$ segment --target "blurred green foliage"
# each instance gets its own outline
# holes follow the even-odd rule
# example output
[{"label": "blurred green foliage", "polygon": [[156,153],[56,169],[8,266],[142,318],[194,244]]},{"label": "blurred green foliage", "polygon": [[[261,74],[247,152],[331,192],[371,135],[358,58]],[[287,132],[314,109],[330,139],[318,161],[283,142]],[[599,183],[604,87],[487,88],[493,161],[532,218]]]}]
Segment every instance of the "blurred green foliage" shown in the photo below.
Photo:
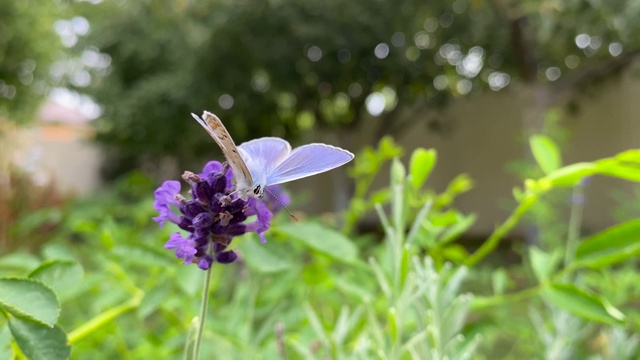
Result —
[{"label": "blurred green foliage", "polygon": [[60,55],[63,46],[54,30],[54,24],[64,13],[64,7],[53,1],[25,0],[8,0],[0,2],[0,120],[7,119],[22,122],[30,120],[51,87],[50,67]]},{"label": "blurred green foliage", "polygon": [[[372,205],[379,217],[380,233],[356,234],[337,230],[313,217],[296,224],[284,214],[274,219],[265,245],[249,234],[232,242],[242,260],[229,266],[215,266],[201,358],[242,359],[307,358],[461,359],[582,358],[588,355],[598,359],[637,359],[640,316],[637,306],[637,261],[640,220],[628,221],[589,237],[580,238],[575,247],[529,247],[525,262],[512,265],[481,262],[545,193],[576,185],[585,177],[600,174],[640,182],[640,150],[630,150],[609,158],[557,168],[541,178],[526,180],[523,188],[513,191],[518,207],[475,252],[470,253],[456,241],[476,218],[453,209],[452,200],[473,185],[466,176],[455,177],[444,191],[438,194],[424,185],[438,161],[434,150],[418,149],[412,152],[408,166],[387,156],[404,152],[388,137],[375,148],[367,149],[357,156],[352,171],[365,189],[375,169],[390,167],[388,192]],[[67,334],[72,357],[99,359],[175,358],[181,355],[198,308],[203,272],[193,265],[181,265],[170,251],[160,248],[174,230],[167,226],[159,232],[150,218],[155,215],[150,197],[153,182],[138,173],[118,181],[110,193],[69,203],[48,243],[33,253],[16,251],[0,258],[0,356],[19,349],[32,358],[67,359],[69,349],[63,335]],[[365,194],[348,212],[363,217],[371,199]],[[538,154],[552,153],[556,145],[549,140],[534,141]],[[538,156],[540,167],[547,167],[549,156]],[[38,298],[38,303],[23,301],[24,297]],[[576,222],[568,222],[570,234]]]}]

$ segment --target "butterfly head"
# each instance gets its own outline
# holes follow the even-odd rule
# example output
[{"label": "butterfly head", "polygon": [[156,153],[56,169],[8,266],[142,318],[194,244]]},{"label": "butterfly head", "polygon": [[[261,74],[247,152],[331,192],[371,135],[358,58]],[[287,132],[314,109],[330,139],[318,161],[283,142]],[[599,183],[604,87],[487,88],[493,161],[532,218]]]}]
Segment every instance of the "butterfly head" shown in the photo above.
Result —
[{"label": "butterfly head", "polygon": [[262,185],[257,185],[253,187],[252,192],[255,197],[259,198],[263,198],[265,189],[264,188]]}]

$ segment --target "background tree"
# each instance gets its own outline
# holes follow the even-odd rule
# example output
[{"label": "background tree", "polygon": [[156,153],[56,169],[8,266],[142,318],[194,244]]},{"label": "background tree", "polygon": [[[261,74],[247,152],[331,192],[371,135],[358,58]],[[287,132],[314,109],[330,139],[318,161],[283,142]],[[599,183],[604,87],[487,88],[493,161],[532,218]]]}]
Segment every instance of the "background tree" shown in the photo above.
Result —
[{"label": "background tree", "polygon": [[65,7],[52,1],[46,1],[26,0],[22,1],[9,0],[0,2],[0,119],[6,120],[10,119],[21,122],[29,120],[37,110],[40,103],[47,94],[52,84],[50,74],[50,67],[60,55],[63,45],[53,28],[57,20],[64,15]]},{"label": "background tree", "polygon": [[637,53],[638,41],[632,36],[640,25],[634,21],[640,9],[632,0],[592,3],[569,1],[412,1],[323,1],[299,0],[230,2],[219,0],[192,2],[169,1],[105,3],[97,5],[82,4],[81,12],[89,18],[94,31],[79,45],[79,50],[95,47],[110,57],[109,74],[94,82],[88,90],[104,108],[98,140],[112,147],[118,173],[147,160],[169,155],[183,161],[213,148],[205,136],[191,137],[198,129],[187,114],[207,109],[218,113],[239,142],[265,134],[296,137],[317,129],[336,128],[355,131],[361,126],[377,126],[376,137],[399,132],[420,121],[438,131],[443,125],[436,112],[453,97],[490,89],[496,91],[518,83],[528,101],[522,115],[526,129],[534,129],[548,108],[569,102],[578,92],[629,64]]}]

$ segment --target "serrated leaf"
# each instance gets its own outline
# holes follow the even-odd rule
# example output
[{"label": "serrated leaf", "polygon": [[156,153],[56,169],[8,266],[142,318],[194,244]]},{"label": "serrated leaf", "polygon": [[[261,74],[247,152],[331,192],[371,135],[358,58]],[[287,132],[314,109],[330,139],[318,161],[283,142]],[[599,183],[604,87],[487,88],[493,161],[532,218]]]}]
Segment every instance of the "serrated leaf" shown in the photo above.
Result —
[{"label": "serrated leaf", "polygon": [[328,227],[312,222],[303,222],[299,223],[291,223],[283,225],[277,227],[277,232],[282,234],[288,239],[300,242],[317,251],[343,262],[352,263],[357,260],[358,251],[356,246],[346,237],[342,234]]},{"label": "serrated leaf", "polygon": [[63,360],[69,358],[71,350],[67,343],[67,334],[57,326],[52,327],[29,321],[11,317],[9,320],[9,327],[16,342],[28,359],[33,360]]},{"label": "serrated leaf", "polygon": [[421,148],[417,148],[412,154],[410,162],[410,166],[411,184],[415,190],[422,187],[432,170],[437,160],[437,152],[433,149],[428,150]]},{"label": "serrated leaf", "polygon": [[545,174],[548,174],[560,168],[561,164],[560,152],[556,144],[548,137],[544,135],[535,135],[530,138],[530,144],[533,156],[540,167]]},{"label": "serrated leaf", "polygon": [[83,269],[79,264],[73,261],[65,260],[51,260],[43,263],[29,274],[29,278],[37,279],[53,289],[56,293],[61,302],[73,296],[81,288],[77,286],[83,275]]},{"label": "serrated leaf", "polygon": [[240,242],[238,242],[238,247],[241,251],[242,258],[246,261],[247,265],[254,270],[263,273],[270,273],[282,271],[291,268],[291,263],[281,256],[280,256],[273,251],[273,247],[268,244],[261,244],[253,238],[246,237]]},{"label": "serrated leaf", "polygon": [[4,272],[7,271],[15,272],[18,271],[22,275],[34,268],[38,266],[41,260],[32,254],[26,252],[20,251],[16,251],[0,258],[0,270]]},{"label": "serrated leaf", "polygon": [[572,284],[552,284],[544,288],[543,296],[551,303],[559,308],[588,320],[599,322],[612,325],[619,325],[624,322],[625,316],[605,299],[596,294],[586,292]]},{"label": "serrated leaf", "polygon": [[592,163],[585,163],[577,163],[566,166],[550,173],[546,178],[550,181],[553,186],[560,187],[574,186],[585,177],[591,176],[597,173],[596,165]]},{"label": "serrated leaf", "polygon": [[640,255],[640,219],[638,219],[614,226],[592,236],[581,242],[576,251],[576,257],[577,265],[595,268],[600,268],[622,262],[636,256]]},{"label": "serrated leaf", "polygon": [[38,322],[44,325],[53,326],[56,322],[60,313],[60,307],[56,295],[51,288],[46,286],[37,280],[31,279],[9,278],[0,278],[0,305],[6,310],[15,316],[24,319]]}]

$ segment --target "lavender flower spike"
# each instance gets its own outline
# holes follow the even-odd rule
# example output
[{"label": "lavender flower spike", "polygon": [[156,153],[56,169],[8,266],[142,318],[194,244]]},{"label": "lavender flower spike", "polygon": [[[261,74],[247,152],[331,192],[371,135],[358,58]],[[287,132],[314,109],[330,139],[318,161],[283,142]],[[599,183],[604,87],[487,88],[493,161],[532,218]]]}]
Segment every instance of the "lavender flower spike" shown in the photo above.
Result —
[{"label": "lavender flower spike", "polygon": [[[234,192],[235,188],[232,182],[233,175],[229,167],[218,162],[212,161],[207,163],[200,174],[185,172],[182,178],[191,185],[190,200],[179,195],[180,183],[176,181],[166,181],[155,192],[154,208],[161,214],[154,218],[161,226],[167,221],[173,222],[190,234],[185,238],[179,233],[174,233],[166,243],[165,248],[175,251],[175,255],[186,264],[195,263],[200,268],[206,270],[215,262],[222,264],[232,263],[238,258],[237,254],[227,248],[234,238],[248,232],[256,232],[260,237],[262,242],[266,242],[264,234],[269,228],[273,214],[270,208],[274,204],[267,204],[254,198],[243,200]],[[279,187],[271,190],[288,203],[288,197]],[[245,223],[248,218],[255,215],[255,220]],[[181,216],[174,212],[172,208],[179,210]]]}]

